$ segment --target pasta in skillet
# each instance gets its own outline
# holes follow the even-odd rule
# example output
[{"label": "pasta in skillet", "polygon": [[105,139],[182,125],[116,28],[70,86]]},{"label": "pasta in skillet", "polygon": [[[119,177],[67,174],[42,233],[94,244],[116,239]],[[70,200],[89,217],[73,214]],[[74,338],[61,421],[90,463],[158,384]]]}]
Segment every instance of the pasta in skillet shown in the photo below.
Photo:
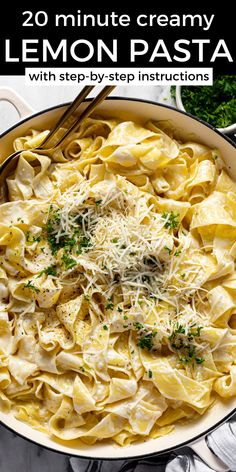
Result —
[{"label": "pasta in skillet", "polygon": [[9,202],[0,205],[0,409],[13,412],[17,418],[46,433],[66,441],[77,438],[88,444],[108,438],[122,446],[143,438],[154,438],[169,433],[180,420],[193,419],[205,413],[216,398],[236,396],[236,185],[228,175],[218,151],[194,142],[179,143],[158,127],[158,123],[150,122],[144,126],[131,122],[91,118],[86,120],[65,146],[50,156],[29,151],[41,143],[48,132],[30,131],[28,135],[15,140],[14,149],[22,151],[16,171],[8,178]]}]

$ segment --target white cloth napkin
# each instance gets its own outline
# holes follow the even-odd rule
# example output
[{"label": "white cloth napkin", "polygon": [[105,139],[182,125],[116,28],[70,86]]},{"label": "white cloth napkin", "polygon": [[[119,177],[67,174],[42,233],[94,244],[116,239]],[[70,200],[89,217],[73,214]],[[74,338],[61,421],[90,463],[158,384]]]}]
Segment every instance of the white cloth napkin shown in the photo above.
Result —
[{"label": "white cloth napkin", "polygon": [[[73,472],[212,472],[212,469],[207,466],[201,459],[192,452],[190,448],[185,447],[180,449],[168,456],[160,456],[137,460],[121,461],[93,461],[71,458],[70,462]],[[230,472],[236,472],[236,414],[232,419],[225,423],[207,437],[207,442],[210,448],[228,467]]]}]

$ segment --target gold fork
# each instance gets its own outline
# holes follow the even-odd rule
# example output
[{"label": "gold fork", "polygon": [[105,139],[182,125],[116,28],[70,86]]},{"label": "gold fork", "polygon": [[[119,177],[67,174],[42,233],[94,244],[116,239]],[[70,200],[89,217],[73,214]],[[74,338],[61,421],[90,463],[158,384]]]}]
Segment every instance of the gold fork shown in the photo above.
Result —
[{"label": "gold fork", "polygon": [[[100,92],[89,104],[80,115],[75,118],[74,119],[73,114],[95,86],[85,86],[72,103],[68,107],[39,147],[30,149],[30,151],[35,151],[39,154],[42,154],[48,151],[56,148],[64,142],[79,126],[95,109],[111,92],[116,86],[105,86]],[[16,168],[20,155],[22,151],[17,151],[6,158],[0,167],[0,202],[2,203],[8,201],[8,195],[7,178],[13,173]],[[60,128],[67,128],[62,136],[58,137],[55,135]]]}]

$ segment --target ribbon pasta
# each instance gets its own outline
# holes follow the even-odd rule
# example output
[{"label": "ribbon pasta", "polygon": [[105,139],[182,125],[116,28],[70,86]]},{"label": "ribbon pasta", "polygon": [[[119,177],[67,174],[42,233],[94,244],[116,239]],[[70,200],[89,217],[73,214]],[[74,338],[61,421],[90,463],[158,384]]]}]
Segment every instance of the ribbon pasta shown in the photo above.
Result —
[{"label": "ribbon pasta", "polygon": [[204,413],[216,399],[227,398],[236,394],[236,277],[235,268],[236,246],[236,185],[228,175],[218,151],[194,142],[178,142],[163,131],[158,123],[148,122],[144,127],[134,122],[88,118],[63,148],[40,155],[30,149],[43,141],[49,131],[30,130],[27,136],[17,138],[13,145],[21,154],[16,170],[7,180],[10,201],[0,206],[0,407],[45,433],[66,441],[78,439],[88,445],[104,439],[110,439],[122,446],[145,437],[153,438],[169,433],[178,421],[195,418]]}]

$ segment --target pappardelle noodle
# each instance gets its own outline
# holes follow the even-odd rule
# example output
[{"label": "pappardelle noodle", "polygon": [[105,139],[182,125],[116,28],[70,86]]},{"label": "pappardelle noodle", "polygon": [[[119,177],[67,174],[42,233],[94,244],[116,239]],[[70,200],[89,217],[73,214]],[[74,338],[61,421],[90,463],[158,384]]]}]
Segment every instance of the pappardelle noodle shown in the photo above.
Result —
[{"label": "pappardelle noodle", "polygon": [[9,202],[0,205],[0,408],[45,433],[66,441],[78,438],[88,445],[107,438],[122,446],[143,438],[155,438],[170,432],[178,421],[192,420],[205,413],[215,400],[236,395],[236,184],[228,175],[219,152],[194,142],[179,142],[161,129],[158,123],[150,122],[142,126],[134,122],[88,118],[62,149],[58,149],[49,156],[29,151],[42,142],[48,132],[31,130],[28,135],[15,140],[14,149],[22,151],[16,171],[8,178]]}]

